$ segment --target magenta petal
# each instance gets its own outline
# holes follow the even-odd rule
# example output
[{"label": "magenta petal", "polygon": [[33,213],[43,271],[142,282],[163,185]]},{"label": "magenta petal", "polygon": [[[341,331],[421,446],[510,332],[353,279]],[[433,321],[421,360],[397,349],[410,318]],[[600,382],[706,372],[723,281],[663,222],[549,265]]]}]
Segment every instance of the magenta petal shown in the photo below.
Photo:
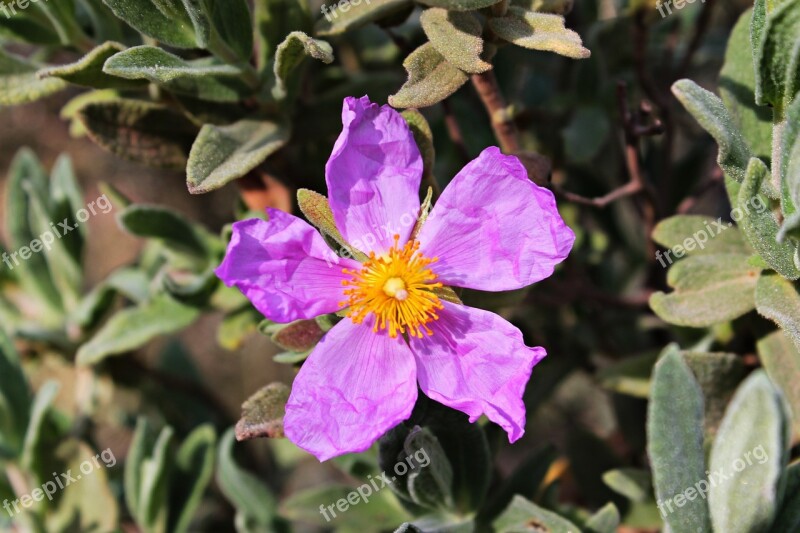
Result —
[{"label": "magenta petal", "polygon": [[321,461],[346,453],[364,451],[390,429],[409,417],[417,399],[416,368],[410,349],[400,336],[392,340],[386,333],[374,333],[369,319],[358,325],[346,318],[329,331],[302,366],[293,384],[284,419],[285,434],[292,442],[313,454]]},{"label": "magenta petal", "polygon": [[420,154],[409,128],[402,116],[390,107],[372,104],[366,96],[359,99],[349,97],[345,99],[342,112],[343,130],[335,144],[332,154],[326,166],[326,175],[330,204],[337,226],[346,240],[356,248],[365,252],[374,251],[379,254],[392,247],[394,234],[400,234],[402,244],[406,242],[419,213],[419,189],[423,166]]},{"label": "magenta petal", "polygon": [[360,268],[357,262],[335,256],[318,232],[303,220],[278,210],[268,209],[269,221],[251,219],[234,223],[232,237],[224,260],[215,273],[229,286],[236,286],[265,317],[277,322],[289,322],[300,319],[305,319],[339,310],[344,299],[342,280],[348,278],[342,273],[343,268]]},{"label": "magenta petal", "polygon": [[428,324],[434,335],[419,339],[411,337],[410,344],[416,358],[420,388],[429,397],[443,404],[468,414],[472,423],[483,414],[506,430],[511,443],[523,436],[525,424],[525,408],[522,397],[534,365],[547,355],[542,347],[529,348],[524,344],[521,332],[511,324],[494,313],[443,301],[444,307],[437,321]]},{"label": "magenta petal", "polygon": [[529,180],[525,169],[516,157],[502,155],[497,147],[490,147],[484,151],[455,177],[442,194],[418,237],[421,252],[428,257],[438,257],[438,262],[431,266],[441,281],[448,285],[491,291],[513,290],[527,286],[551,275],[555,266],[569,255],[575,236],[558,213],[553,195],[549,190],[538,186]]}]

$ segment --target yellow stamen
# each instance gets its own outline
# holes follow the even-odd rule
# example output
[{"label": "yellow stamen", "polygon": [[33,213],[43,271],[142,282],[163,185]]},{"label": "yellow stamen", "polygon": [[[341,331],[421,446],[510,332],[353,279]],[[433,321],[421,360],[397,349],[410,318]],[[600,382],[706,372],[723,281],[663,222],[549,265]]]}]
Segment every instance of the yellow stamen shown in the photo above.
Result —
[{"label": "yellow stamen", "polygon": [[411,240],[403,248],[398,247],[399,235],[395,235],[395,245],[386,253],[379,257],[371,253],[369,259],[363,263],[361,270],[344,269],[344,273],[352,277],[352,280],[345,280],[341,283],[348,287],[344,292],[349,299],[339,305],[349,307],[348,316],[356,323],[361,323],[370,312],[375,314],[374,331],[388,329],[391,337],[406,333],[411,336],[422,338],[422,329],[430,336],[432,331],[426,324],[439,318],[436,311],[443,308],[439,298],[433,293],[433,289],[442,287],[442,283],[433,283],[437,276],[427,267],[438,258],[428,259],[418,253],[419,243]]}]

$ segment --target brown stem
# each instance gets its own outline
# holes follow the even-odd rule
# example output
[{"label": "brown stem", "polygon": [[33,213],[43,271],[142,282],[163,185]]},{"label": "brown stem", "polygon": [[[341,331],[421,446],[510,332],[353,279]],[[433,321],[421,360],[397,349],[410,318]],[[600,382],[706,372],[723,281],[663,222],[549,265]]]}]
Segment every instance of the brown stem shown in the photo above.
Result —
[{"label": "brown stem", "polygon": [[518,131],[511,115],[508,111],[506,103],[500,91],[498,83],[492,69],[483,73],[471,75],[471,80],[489,115],[494,132],[502,151],[507,154],[515,153],[520,151],[520,144]]},{"label": "brown stem", "polygon": [[469,153],[468,153],[460,127],[450,105],[449,100],[446,99],[441,101],[441,103],[444,113],[444,119],[448,134],[462,160],[466,163],[470,161]]}]

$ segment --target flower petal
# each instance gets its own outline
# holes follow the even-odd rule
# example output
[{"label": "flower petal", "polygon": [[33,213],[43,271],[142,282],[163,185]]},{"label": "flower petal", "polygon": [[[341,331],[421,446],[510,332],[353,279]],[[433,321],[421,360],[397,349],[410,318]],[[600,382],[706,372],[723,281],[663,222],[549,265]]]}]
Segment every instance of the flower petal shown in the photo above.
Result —
[{"label": "flower petal", "polygon": [[313,454],[321,461],[346,453],[365,451],[383,434],[410,416],[417,397],[416,370],[413,356],[408,346],[400,336],[393,339],[386,334],[373,332],[369,319],[358,325],[346,318],[329,331],[303,365],[293,384],[284,419],[284,428],[287,437],[297,445]]},{"label": "flower petal", "polygon": [[433,336],[410,339],[410,344],[416,358],[420,388],[429,397],[443,404],[468,414],[472,423],[483,414],[507,431],[511,443],[524,435],[525,409],[522,397],[534,365],[547,355],[542,347],[529,348],[525,345],[520,330],[495,313],[446,302],[438,320],[427,325],[433,330]]},{"label": "flower petal", "polygon": [[388,106],[373,105],[366,96],[359,99],[349,97],[345,99],[342,112],[343,130],[335,144],[332,154],[326,166],[326,176],[331,208],[337,225],[343,236],[353,247],[368,253],[374,250],[378,255],[392,247],[394,234],[399,234],[401,244],[406,242],[419,213],[419,189],[423,167],[421,156],[407,124],[400,114]]},{"label": "flower petal", "polygon": [[343,268],[360,268],[358,262],[336,256],[316,230],[299,218],[275,209],[268,209],[269,220],[252,219],[234,223],[232,237],[224,260],[215,273],[229,286],[236,286],[265,317],[277,322],[289,322],[300,319],[305,319],[340,310],[339,303],[345,300],[341,281],[349,277],[342,273]]},{"label": "flower petal", "polygon": [[439,257],[432,268],[444,284],[489,291],[502,291],[522,288],[550,276],[555,266],[569,255],[575,236],[558,213],[552,192],[531,182],[523,166],[516,157],[502,155],[497,147],[489,147],[456,176],[441,195],[418,237],[421,252],[428,257]]}]

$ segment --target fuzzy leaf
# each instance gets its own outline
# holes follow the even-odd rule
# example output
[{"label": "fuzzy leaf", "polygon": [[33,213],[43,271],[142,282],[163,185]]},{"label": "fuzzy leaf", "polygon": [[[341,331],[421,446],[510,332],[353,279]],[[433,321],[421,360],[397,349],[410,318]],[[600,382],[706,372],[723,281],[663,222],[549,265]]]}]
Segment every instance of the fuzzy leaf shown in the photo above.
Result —
[{"label": "fuzzy leaf", "polygon": [[192,146],[187,167],[187,183],[190,193],[195,194],[205,193],[219,188],[231,181],[241,177],[257,167],[287,142],[290,133],[285,127],[274,122],[250,119],[246,119],[227,126],[204,125]]},{"label": "fuzzy leaf", "polygon": [[731,119],[745,139],[753,155],[765,161],[771,157],[772,135],[772,114],[770,108],[755,106],[755,74],[750,37],[751,11],[742,15],[733,30],[727,45],[724,65],[720,73],[719,88],[721,97],[730,114]]},{"label": "fuzzy leaf", "polygon": [[[660,221],[654,229],[651,239],[669,250],[673,249],[677,246],[682,246],[688,256],[707,254],[749,254],[750,251],[741,234],[737,228],[727,224],[720,219],[715,220],[709,217],[697,215],[678,215]],[[671,265],[673,259],[670,255],[666,259]],[[695,245],[690,244],[693,240]]]},{"label": "fuzzy leaf", "polygon": [[65,89],[67,85],[63,80],[50,78],[41,79],[37,76],[38,66],[21,57],[16,56],[0,49],[0,105],[9,106],[24,104],[38,100]]},{"label": "fuzzy leaf", "polygon": [[[744,533],[766,530],[773,520],[779,501],[778,482],[786,460],[786,416],[783,410],[782,401],[763,372],[759,371],[749,377],[738,390],[728,407],[711,450],[709,462],[709,470],[727,477],[721,478],[717,474],[717,483],[712,483],[708,496],[714,530],[735,533]],[[698,480],[706,478],[699,475]]]},{"label": "fuzzy leaf", "polygon": [[753,247],[772,269],[789,279],[799,279],[800,271],[794,264],[793,258],[796,247],[790,242],[777,243],[779,227],[768,207],[770,201],[759,193],[764,182],[769,180],[769,170],[764,163],[753,157],[747,168],[745,179],[739,192],[738,201],[738,208],[743,215],[739,225]]},{"label": "fuzzy leaf", "polygon": [[800,462],[794,462],[786,471],[784,475],[786,483],[785,490],[785,496],[781,506],[781,510],[777,515],[771,531],[780,532],[797,531],[800,527]]},{"label": "fuzzy leaf", "polygon": [[785,333],[781,331],[776,331],[759,340],[757,346],[760,360],[771,381],[779,387],[786,398],[788,405],[794,416],[792,416],[795,439],[800,438],[800,382],[797,378],[800,374],[800,349],[793,344],[791,338]]},{"label": "fuzzy leaf", "polygon": [[408,80],[397,93],[389,97],[389,103],[395,108],[419,108],[431,106],[445,99],[459,89],[469,79],[466,74],[448,62],[434,47],[431,43],[425,43],[409,55],[402,64],[408,73]]},{"label": "fuzzy leaf", "polygon": [[[652,468],[656,495],[659,500],[670,500],[705,477],[706,466],[703,445],[703,422],[704,402],[702,392],[690,369],[674,346],[669,346],[655,367],[647,418],[648,450]],[[687,502],[678,512],[667,513],[664,520],[675,533],[703,531],[710,532],[710,515],[705,499],[698,498]]]},{"label": "fuzzy leaf", "polygon": [[618,510],[613,503],[609,503],[595,513],[585,522],[583,531],[586,533],[616,533],[618,527],[620,523],[621,518]]},{"label": "fuzzy leaf", "polygon": [[740,356],[735,354],[725,353],[681,352],[685,362],[691,369],[702,391],[705,400],[704,421],[706,436],[710,438],[714,436],[723,417],[726,406],[736,389],[747,373]]},{"label": "fuzzy leaf", "polygon": [[276,511],[277,503],[273,495],[265,484],[257,477],[237,464],[233,456],[233,451],[236,441],[234,431],[231,429],[224,434],[220,441],[217,463],[218,462],[216,478],[218,486],[225,496],[234,506],[237,510],[237,523],[244,523],[252,526],[254,531],[269,530]]},{"label": "fuzzy leaf", "polygon": [[760,105],[772,105],[780,118],[784,109],[791,103],[800,87],[800,42],[796,39],[800,31],[800,5],[795,1],[757,0],[755,10],[759,16],[754,18],[751,25],[752,44],[756,82],[756,102]]},{"label": "fuzzy leaf", "polygon": [[[415,109],[407,109],[400,113],[408,125],[413,135],[423,160],[423,178],[434,182],[433,169],[435,161],[435,150],[433,140],[433,134],[429,124],[423,115]],[[424,202],[421,214],[427,216]],[[414,231],[411,235],[415,235],[419,231]],[[428,205],[428,211],[431,205]]]},{"label": "fuzzy leaf", "polygon": [[366,501],[360,498],[354,506],[347,504],[350,512],[342,512],[334,507],[335,516],[327,512],[328,521],[319,510],[320,502],[337,502],[341,500],[346,502],[349,495],[354,493],[355,489],[351,486],[338,484],[317,487],[296,492],[280,503],[279,514],[286,519],[310,524],[320,527],[345,532],[388,531],[410,518],[409,512],[403,510],[391,496],[389,491],[376,492]]},{"label": "fuzzy leaf", "polygon": [[194,27],[194,32],[199,46],[210,50],[226,61],[243,64],[248,62],[252,53],[253,41],[251,29],[253,25],[248,5],[246,0],[226,0],[222,2],[214,0],[183,0],[183,4]]},{"label": "fuzzy leaf", "polygon": [[115,15],[143,34],[169,45],[179,48],[197,48],[198,44],[192,22],[180,0],[103,0]]},{"label": "fuzzy leaf", "polygon": [[272,341],[285,350],[296,352],[305,352],[313,348],[319,341],[325,333],[315,319],[309,320],[300,320],[287,324],[272,324],[263,329],[263,332],[271,337]]},{"label": "fuzzy leaf", "polygon": [[781,184],[781,204],[784,217],[788,218],[800,211],[800,99],[797,99],[787,108],[785,122],[775,129],[779,137],[774,142],[779,143],[777,152],[781,160],[773,164],[773,176],[777,176]]},{"label": "fuzzy leaf", "polygon": [[484,47],[481,24],[475,15],[469,12],[449,11],[442,8],[430,8],[422,12],[420,20],[424,31],[434,48],[452,65],[468,73],[477,73],[484,72],[492,68],[491,64],[486,62],[481,59]]},{"label": "fuzzy leaf", "polygon": [[775,274],[765,274],[759,278],[755,294],[756,308],[761,315],[777,323],[794,341],[797,347],[800,347],[800,293],[797,286]]},{"label": "fuzzy leaf", "polygon": [[195,126],[182,115],[165,106],[136,100],[119,99],[100,102],[90,102],[78,111],[78,118],[86,129],[89,136],[95,143],[119,156],[153,166],[182,169],[186,166],[186,157],[197,131]]},{"label": "fuzzy leaf", "polygon": [[408,458],[423,449],[428,459],[428,464],[424,467],[418,463],[408,475],[407,483],[409,493],[416,504],[433,509],[447,509],[452,507],[453,503],[452,487],[453,479],[453,473],[452,466],[438,440],[430,430],[417,427],[406,437],[404,446]]},{"label": "fuzzy leaf", "polygon": [[473,11],[491,6],[500,2],[500,0],[420,0],[420,2],[426,5],[434,7],[443,8],[452,11]]},{"label": "fuzzy leaf", "polygon": [[[722,100],[712,93],[702,88],[692,81],[683,79],[676,82],[672,87],[672,92],[685,108],[716,141],[719,147],[718,163],[727,177],[740,183],[744,180],[747,166],[752,155],[750,149],[741,132],[734,124],[732,119]],[[778,193],[769,182],[765,180],[762,191],[771,198],[778,199]]]},{"label": "fuzzy leaf", "polygon": [[391,16],[404,11],[414,4],[411,0],[371,0],[368,4],[365,0],[358,2],[350,1],[341,6],[337,3],[328,10],[323,10],[323,17],[318,20],[315,26],[315,33],[321,36],[339,35],[353,30],[368,24]]},{"label": "fuzzy leaf", "polygon": [[521,47],[536,50],[552,52],[575,59],[582,59],[590,57],[591,53],[588,49],[584,48],[580,36],[575,32],[565,28],[565,21],[563,16],[546,13],[535,13],[516,6],[511,6],[506,16],[489,19],[489,26],[499,37]]},{"label": "fuzzy leaf", "polygon": [[181,304],[168,295],[160,294],[136,307],[123,310],[114,315],[88,342],[80,347],[77,354],[77,364],[86,366],[97,364],[108,356],[121,354],[140,347],[158,336],[180,331],[189,326],[201,314],[199,309]]},{"label": "fuzzy leaf", "polygon": [[605,484],[611,488],[616,492],[624,496],[633,502],[644,502],[652,499],[652,477],[648,471],[630,468],[621,468],[608,471],[603,474],[602,478]]},{"label": "fuzzy leaf", "polygon": [[200,259],[206,259],[210,250],[203,232],[177,211],[165,207],[142,204],[132,204],[117,214],[117,219],[121,228],[135,236],[147,239],[157,239],[165,243],[168,247],[196,257]]},{"label": "fuzzy leaf", "polygon": [[117,88],[139,88],[147,86],[146,82],[121,79],[103,72],[103,66],[107,59],[127,48],[123,45],[115,42],[106,42],[93,49],[75,63],[46,68],[38,71],[38,77],[42,79],[51,78],[59,78],[67,82],[78,85],[100,89]]},{"label": "fuzzy leaf", "polygon": [[322,234],[331,238],[341,247],[340,251],[344,255],[348,255],[360,261],[364,261],[367,257],[363,252],[353,249],[345,240],[337,228],[328,200],[325,196],[307,189],[299,189],[297,194],[298,204],[299,208],[309,221],[311,223],[319,229]]},{"label": "fuzzy leaf", "polygon": [[332,63],[334,59],[332,47],[327,42],[312,38],[300,31],[292,31],[277,48],[275,56],[274,71],[276,84],[273,90],[273,96],[277,99],[285,98],[288,91],[287,87],[290,75],[303,61],[307,56],[321,61],[326,64]]},{"label": "fuzzy leaf", "polygon": [[51,407],[61,387],[60,382],[51,380],[44,383],[35,395],[31,404],[27,428],[25,432],[21,453],[19,460],[21,467],[29,471],[33,469],[35,464],[38,459],[37,454],[39,450],[45,424],[47,420],[47,414]]},{"label": "fuzzy leaf", "polygon": [[279,438],[284,438],[283,420],[285,411],[285,406],[290,394],[290,388],[282,383],[273,383],[261,389],[242,404],[242,416],[236,426],[236,437],[238,441],[242,441],[260,437]]},{"label": "fuzzy leaf", "polygon": [[109,75],[130,80],[146,80],[157,84],[168,91],[204,100],[219,102],[237,102],[251,95],[253,91],[241,79],[242,72],[233,66],[210,62],[206,59],[186,61],[160,48],[149,46],[137,46],[118,53],[106,61],[102,71]]},{"label": "fuzzy leaf", "polygon": [[254,14],[256,29],[256,64],[259,70],[263,70],[274,56],[278,46],[292,30],[297,30],[307,33],[311,33],[311,20],[306,2],[302,0],[254,0]]},{"label": "fuzzy leaf", "polygon": [[13,344],[4,331],[0,328],[0,450],[9,449],[18,452],[21,448],[23,436],[28,424],[31,395],[27,381],[21,367],[19,356]]},{"label": "fuzzy leaf", "polygon": [[214,474],[216,436],[213,426],[207,424],[197,428],[188,435],[180,447],[175,458],[174,468],[170,482],[171,487],[170,502],[169,532],[184,533],[188,531],[206,490]]},{"label": "fuzzy leaf", "polygon": [[749,265],[747,256],[739,254],[716,254],[690,257],[675,264],[669,271],[668,284],[676,289],[671,293],[655,292],[650,299],[650,305],[659,317],[672,324],[695,327],[706,327],[718,323],[732,320],[752,310],[755,306],[754,293],[760,268]]},{"label": "fuzzy leaf", "polygon": [[496,533],[518,533],[528,531],[540,531],[566,533],[579,533],[580,529],[568,520],[527,500],[521,496],[516,495],[508,507],[492,524]]}]

